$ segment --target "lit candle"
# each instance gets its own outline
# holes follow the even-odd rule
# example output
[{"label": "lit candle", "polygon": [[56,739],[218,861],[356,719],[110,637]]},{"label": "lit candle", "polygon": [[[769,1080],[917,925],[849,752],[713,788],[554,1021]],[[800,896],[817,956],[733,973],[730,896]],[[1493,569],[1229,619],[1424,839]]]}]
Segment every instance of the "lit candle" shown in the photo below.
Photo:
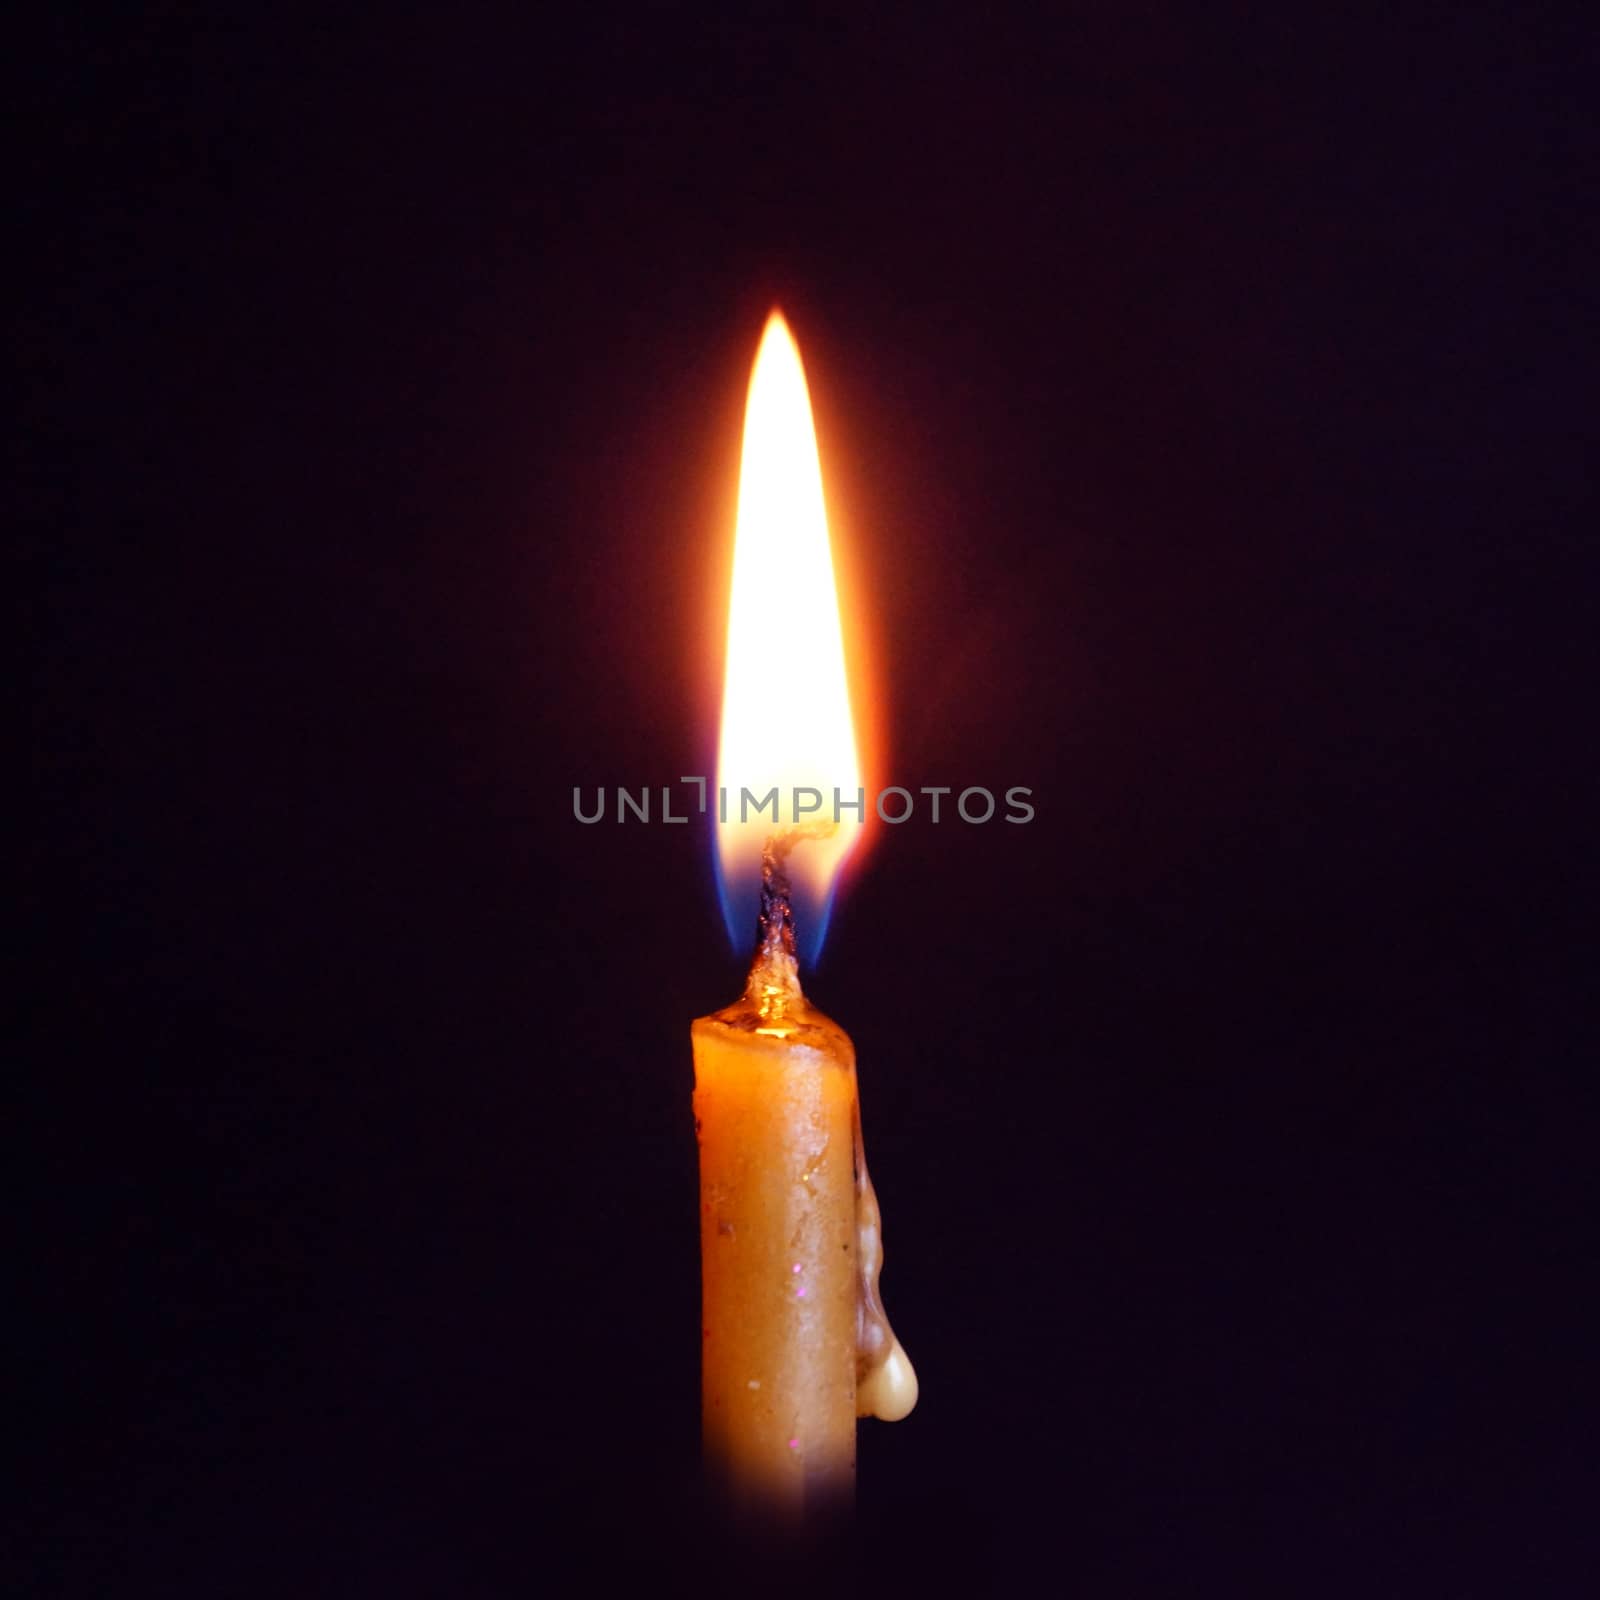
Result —
[{"label": "lit candle", "polygon": [[[854,1049],[846,1033],[807,1001],[799,984],[794,901],[797,886],[820,908],[862,822],[861,786],[813,422],[800,354],[781,315],[771,315],[751,377],[743,444],[718,773],[719,857],[726,882],[761,874],[756,952],[744,993],[734,1004],[693,1024],[696,1126],[700,1150],[704,1444],[709,1467],[737,1506],[791,1522],[812,1521],[848,1506],[853,1496],[856,1416],[901,1419],[916,1403],[917,1381],[878,1299],[879,1217],[862,1150]],[[753,813],[776,789],[777,805]]]}]

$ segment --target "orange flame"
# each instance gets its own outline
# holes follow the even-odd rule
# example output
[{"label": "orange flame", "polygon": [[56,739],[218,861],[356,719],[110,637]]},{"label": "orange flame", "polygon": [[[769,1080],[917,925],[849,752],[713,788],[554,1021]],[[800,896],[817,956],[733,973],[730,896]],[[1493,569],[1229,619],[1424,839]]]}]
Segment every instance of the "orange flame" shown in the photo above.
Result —
[{"label": "orange flame", "polygon": [[[832,834],[799,844],[789,859],[789,875],[799,900],[820,918],[839,869],[860,835],[863,814],[854,810],[863,784],[849,697],[844,644],[812,412],[800,351],[782,315],[774,310],[767,321],[750,380],[743,436],[718,764],[720,805],[716,840],[731,928],[753,929],[762,845],[780,827],[835,820],[835,790],[842,801]],[[822,929],[800,927],[802,942],[814,945]],[[755,809],[777,789],[776,820],[771,804]]]}]

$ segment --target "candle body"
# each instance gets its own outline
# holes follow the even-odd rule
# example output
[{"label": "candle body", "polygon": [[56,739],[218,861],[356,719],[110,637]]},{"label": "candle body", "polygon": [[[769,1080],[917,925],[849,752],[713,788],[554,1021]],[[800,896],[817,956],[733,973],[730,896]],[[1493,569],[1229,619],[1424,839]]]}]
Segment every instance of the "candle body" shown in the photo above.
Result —
[{"label": "candle body", "polygon": [[854,1483],[858,1318],[855,1059],[849,1036],[802,999],[777,1020],[746,1000],[694,1023],[695,1113],[699,1149],[702,1253],[702,1354],[704,1443],[708,1466],[727,1492],[747,1510],[787,1520],[807,1520],[850,1505]]}]

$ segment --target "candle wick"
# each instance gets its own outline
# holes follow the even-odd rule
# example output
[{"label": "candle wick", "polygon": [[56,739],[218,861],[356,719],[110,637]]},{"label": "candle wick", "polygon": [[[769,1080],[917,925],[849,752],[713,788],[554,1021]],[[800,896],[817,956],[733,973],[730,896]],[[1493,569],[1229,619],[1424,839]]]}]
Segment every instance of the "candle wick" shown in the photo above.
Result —
[{"label": "candle wick", "polygon": [[801,998],[791,888],[786,859],[799,842],[831,836],[836,825],[827,819],[780,830],[766,837],[762,852],[762,878],[755,954],[747,986],[747,996],[758,1008],[763,1020],[782,1019],[791,1003]]}]

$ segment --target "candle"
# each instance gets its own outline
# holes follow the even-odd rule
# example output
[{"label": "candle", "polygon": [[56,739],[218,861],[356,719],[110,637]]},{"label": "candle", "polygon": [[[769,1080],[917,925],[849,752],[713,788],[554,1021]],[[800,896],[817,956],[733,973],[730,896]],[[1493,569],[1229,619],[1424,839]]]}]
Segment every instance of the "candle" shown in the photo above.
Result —
[{"label": "candle", "polygon": [[879,1215],[862,1148],[854,1048],[848,1036],[802,994],[796,943],[796,908],[806,894],[818,917],[864,815],[814,429],[799,350],[780,314],[771,315],[751,377],[742,454],[718,779],[719,855],[725,882],[739,884],[760,863],[755,955],[744,992],[733,1005],[693,1023],[694,1107],[700,1158],[703,1422],[707,1466],[737,1507],[791,1523],[811,1523],[848,1507],[853,1497],[857,1415],[901,1419],[915,1404],[918,1382],[878,1300]]}]

